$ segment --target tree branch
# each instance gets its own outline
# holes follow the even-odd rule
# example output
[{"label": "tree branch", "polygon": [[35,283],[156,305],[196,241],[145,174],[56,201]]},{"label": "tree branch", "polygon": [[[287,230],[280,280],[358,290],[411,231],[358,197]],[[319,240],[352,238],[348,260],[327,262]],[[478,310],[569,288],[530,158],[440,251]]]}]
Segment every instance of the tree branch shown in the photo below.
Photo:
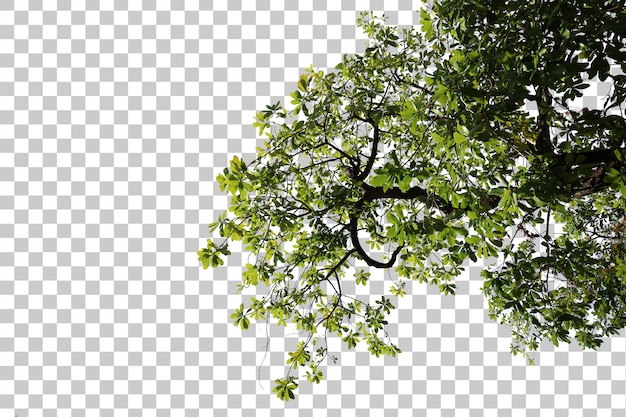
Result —
[{"label": "tree branch", "polygon": [[624,150],[624,148],[619,148],[615,149],[597,149],[558,155],[554,155],[553,158],[556,166],[592,165],[606,165],[612,163],[612,164],[621,165],[618,160],[615,154],[615,150]]},{"label": "tree branch", "polygon": [[[329,282],[329,283],[335,290],[336,294],[340,297],[342,296],[342,292],[340,280],[338,274],[336,274],[337,270],[350,258],[350,256],[356,252],[356,249],[351,249],[340,259],[338,263],[334,265],[326,275],[324,280]],[[333,286],[329,279],[334,273],[336,278],[339,289],[339,291]]]},{"label": "tree branch", "polygon": [[576,193],[572,194],[574,198],[581,198],[581,197],[599,192],[609,187],[609,184],[605,183],[604,180],[605,173],[607,168],[617,165],[615,163],[609,162],[598,168],[590,175],[586,179],[581,185]]},{"label": "tree branch", "polygon": [[355,179],[356,182],[363,181],[370,173],[376,159],[377,153],[377,149],[379,144],[380,138],[380,130],[376,123],[369,117],[368,121],[374,130],[374,135],[371,150],[370,156],[365,167],[362,172],[358,174]]},{"label": "tree branch", "polygon": [[537,90],[536,100],[539,113],[538,120],[538,126],[539,130],[535,146],[536,152],[541,155],[553,153],[553,146],[551,140],[550,127],[548,123],[548,118],[549,114],[552,110],[552,97],[549,92],[547,87],[540,86]]},{"label": "tree branch", "polygon": [[358,216],[353,214],[350,218],[350,233],[351,241],[353,246],[356,251],[366,263],[370,266],[378,268],[389,268],[393,266],[396,262],[397,256],[404,246],[399,246],[395,249],[390,258],[388,262],[381,262],[374,259],[369,256],[365,251],[361,245],[358,238]]},{"label": "tree branch", "polygon": [[364,196],[363,197],[365,201],[373,201],[379,199],[391,198],[409,200],[416,199],[422,201],[427,201],[430,197],[435,204],[436,208],[447,214],[453,211],[454,208],[445,200],[437,196],[429,195],[427,191],[417,186],[412,187],[407,191],[403,191],[396,187],[392,187],[386,190],[382,187],[374,187],[366,183],[363,183]]}]

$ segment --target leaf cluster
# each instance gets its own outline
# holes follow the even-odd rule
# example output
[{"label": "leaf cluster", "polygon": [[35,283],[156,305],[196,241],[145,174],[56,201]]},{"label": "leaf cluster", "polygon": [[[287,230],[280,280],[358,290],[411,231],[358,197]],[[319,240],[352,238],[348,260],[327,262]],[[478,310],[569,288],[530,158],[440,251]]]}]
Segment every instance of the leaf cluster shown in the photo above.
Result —
[{"label": "leaf cluster", "polygon": [[[485,293],[492,318],[512,326],[514,353],[537,349],[543,337],[557,344],[575,339],[584,347],[597,348],[605,337],[626,327],[626,162],[626,121],[623,117],[624,76],[611,71],[611,62],[626,73],[626,14],[622,2],[513,0],[487,4],[472,0],[437,0],[431,10],[420,10],[421,27],[400,30],[365,12],[356,23],[369,36],[369,47],[360,55],[345,55],[334,71],[326,73],[308,67],[300,77],[288,108],[277,102],[256,114],[254,125],[265,139],[254,160],[246,163],[236,156],[217,178],[221,190],[230,195],[230,208],[209,226],[224,239],[218,245],[211,240],[197,253],[204,268],[221,266],[230,241],[241,241],[249,255],[239,290],[264,284],[268,294],[239,307],[232,315],[235,325],[248,330],[252,320],[293,324],[303,337],[295,350],[287,353],[288,376],[277,380],[274,390],[282,400],[293,399],[297,383],[290,370],[306,366],[308,381],[318,383],[323,378],[319,366],[328,356],[326,337],[336,335],[351,349],[363,344],[375,356],[400,353],[385,330],[394,302],[385,296],[373,302],[345,291],[347,280],[365,287],[373,278],[372,269],[396,268],[388,291],[395,296],[404,296],[406,279],[435,285],[445,294],[455,294],[455,280],[469,263],[480,258],[497,261],[483,271]],[[590,78],[610,80],[612,87],[601,109],[577,109],[572,101],[582,95]],[[536,106],[535,115],[526,110],[528,104]]]}]

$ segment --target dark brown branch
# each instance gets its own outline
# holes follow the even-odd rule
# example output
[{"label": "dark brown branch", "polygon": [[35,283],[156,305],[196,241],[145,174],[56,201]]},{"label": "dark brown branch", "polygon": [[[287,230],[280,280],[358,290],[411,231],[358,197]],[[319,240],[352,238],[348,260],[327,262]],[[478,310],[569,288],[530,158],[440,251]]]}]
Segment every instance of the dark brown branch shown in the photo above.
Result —
[{"label": "dark brown branch", "polygon": [[552,109],[552,98],[547,87],[539,87],[537,93],[536,100],[539,113],[538,120],[538,127],[539,131],[535,145],[536,152],[540,155],[553,153],[553,146],[551,141],[550,126],[548,123],[548,117]]},{"label": "dark brown branch", "polygon": [[[336,275],[338,286],[339,284],[339,291],[330,280],[330,277],[337,272],[337,271],[356,251],[355,249],[351,249],[332,267],[324,277],[324,278],[319,280],[319,282],[326,281],[340,297],[342,293],[341,286],[338,276]],[[307,293],[317,282],[311,282],[299,292],[303,294]],[[314,264],[311,262],[311,266]]]},{"label": "dark brown branch", "polygon": [[404,246],[399,246],[395,249],[390,258],[388,262],[381,262],[374,259],[369,256],[365,251],[361,245],[358,238],[358,217],[355,215],[351,215],[350,222],[350,235],[352,244],[354,249],[367,264],[369,266],[377,268],[390,268],[395,264],[398,254],[402,250]]},{"label": "dark brown branch", "polygon": [[356,249],[351,249],[340,259],[338,263],[333,266],[326,275],[324,279],[324,280],[328,280],[332,274],[333,274],[348,260],[351,255],[355,253]]},{"label": "dark brown branch", "polygon": [[369,174],[375,162],[377,154],[377,149],[379,144],[380,138],[380,130],[376,123],[370,119],[368,121],[374,130],[374,135],[369,158],[366,165],[363,170],[355,179],[356,182],[363,181]]},{"label": "dark brown branch", "polygon": [[605,190],[610,185],[603,181],[608,168],[614,167],[618,169],[623,169],[625,165],[616,156],[615,151],[620,149],[597,149],[587,151],[577,152],[561,155],[554,155],[552,167],[557,170],[562,170],[562,169],[574,171],[579,167],[586,166],[594,169],[591,173],[577,179],[578,183],[574,185],[575,192],[572,195],[573,198],[579,198]]},{"label": "dark brown branch", "polygon": [[559,155],[555,155],[553,159],[555,167],[556,166],[594,165],[619,164],[615,152],[617,150],[624,150],[622,149],[595,149],[597,150],[592,150]]},{"label": "dark brown branch", "polygon": [[348,160],[352,164],[356,164],[358,160],[358,158],[351,156],[344,152],[344,151],[333,144],[329,142],[327,142],[328,145],[335,150],[342,156]]},{"label": "dark brown branch", "polygon": [[416,199],[420,201],[426,201],[430,198],[436,208],[447,214],[453,211],[453,207],[448,202],[441,198],[436,196],[430,196],[427,191],[417,186],[411,187],[408,191],[403,191],[396,187],[392,187],[386,190],[382,187],[374,187],[366,183],[363,183],[364,196],[363,197],[365,201],[373,201],[379,199],[391,198],[398,199],[411,200]]},{"label": "dark brown branch", "polygon": [[398,70],[396,67],[391,73],[392,75],[398,83],[407,85],[417,89],[425,93],[430,93],[425,87],[415,83],[414,82],[406,81],[406,79],[398,74]]},{"label": "dark brown branch", "polygon": [[579,198],[599,192],[609,187],[609,185],[604,180],[605,173],[608,168],[617,165],[613,162],[609,162],[598,168],[590,175],[584,180],[582,184],[579,188],[577,192],[572,196],[575,198]]},{"label": "dark brown branch", "polygon": [[[351,249],[340,259],[338,263],[334,265],[326,275],[324,280],[329,282],[329,283],[333,288],[338,296],[341,297],[342,295],[342,289],[340,280],[337,271],[350,257],[351,255],[355,253],[356,249]],[[334,273],[339,288],[339,292],[332,284],[329,279]]]}]

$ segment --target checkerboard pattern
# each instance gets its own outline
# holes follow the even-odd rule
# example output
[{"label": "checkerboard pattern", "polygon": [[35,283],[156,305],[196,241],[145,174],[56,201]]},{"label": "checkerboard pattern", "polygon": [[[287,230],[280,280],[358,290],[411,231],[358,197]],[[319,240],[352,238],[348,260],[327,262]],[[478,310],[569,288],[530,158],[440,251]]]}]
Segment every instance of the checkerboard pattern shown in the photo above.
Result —
[{"label": "checkerboard pattern", "polygon": [[[339,360],[324,367],[326,378],[319,386],[302,381],[296,400],[284,404],[271,391],[274,379],[284,376],[285,349],[294,347],[298,336],[275,326],[256,325],[245,333],[231,325],[230,310],[243,300],[235,291],[246,254],[233,254],[226,267],[202,272],[195,253],[209,235],[207,227],[228,203],[213,179],[234,154],[251,158],[258,138],[251,124],[254,113],[294,91],[300,70],[310,64],[322,69],[338,64],[342,54],[363,51],[366,37],[353,26],[359,10],[385,11],[392,24],[417,24],[418,1],[380,0],[195,0],[181,1],[1,0],[0,5],[0,417],[89,416],[217,416],[453,416],[457,417],[510,416],[626,417],[626,338],[614,336],[597,352],[582,351],[576,346],[543,346],[533,367],[508,353],[510,331],[488,320],[480,290],[480,265],[469,267],[455,297],[442,296],[436,289],[414,283],[408,296],[400,300],[388,330],[404,352],[395,359],[371,357],[363,348],[348,353],[337,339],[329,342]],[[378,272],[370,291],[381,293],[386,276]]]}]

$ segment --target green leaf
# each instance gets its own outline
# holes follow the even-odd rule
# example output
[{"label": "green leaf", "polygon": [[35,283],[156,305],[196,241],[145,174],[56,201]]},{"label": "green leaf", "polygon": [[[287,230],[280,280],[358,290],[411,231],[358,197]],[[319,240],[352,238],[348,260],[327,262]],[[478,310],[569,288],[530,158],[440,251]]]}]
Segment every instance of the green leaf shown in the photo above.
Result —
[{"label": "green leaf", "polygon": [[455,131],[453,134],[453,137],[456,144],[459,145],[464,144],[467,140],[467,138],[458,132]]},{"label": "green leaf", "polygon": [[374,187],[378,187],[388,185],[390,181],[389,176],[386,174],[379,174],[375,176],[370,180],[370,184]]},{"label": "green leaf", "polygon": [[349,349],[356,347],[356,344],[359,343],[360,339],[358,338],[359,334],[360,333],[356,333],[350,332],[349,334],[342,339],[347,344]]},{"label": "green leaf", "polygon": [[295,381],[295,377],[289,377],[281,379],[275,379],[276,386],[272,390],[277,393],[278,398],[284,401],[288,401],[295,398],[294,391],[299,386]]},{"label": "green leaf", "polygon": [[356,280],[356,284],[359,285],[359,284],[365,286],[367,285],[367,282],[371,274],[370,272],[366,272],[363,270],[358,270],[355,275]]},{"label": "green leaf", "polygon": [[302,75],[300,78],[300,80],[298,82],[298,87],[300,91],[305,92],[307,91],[308,85],[308,79],[306,75]]}]

